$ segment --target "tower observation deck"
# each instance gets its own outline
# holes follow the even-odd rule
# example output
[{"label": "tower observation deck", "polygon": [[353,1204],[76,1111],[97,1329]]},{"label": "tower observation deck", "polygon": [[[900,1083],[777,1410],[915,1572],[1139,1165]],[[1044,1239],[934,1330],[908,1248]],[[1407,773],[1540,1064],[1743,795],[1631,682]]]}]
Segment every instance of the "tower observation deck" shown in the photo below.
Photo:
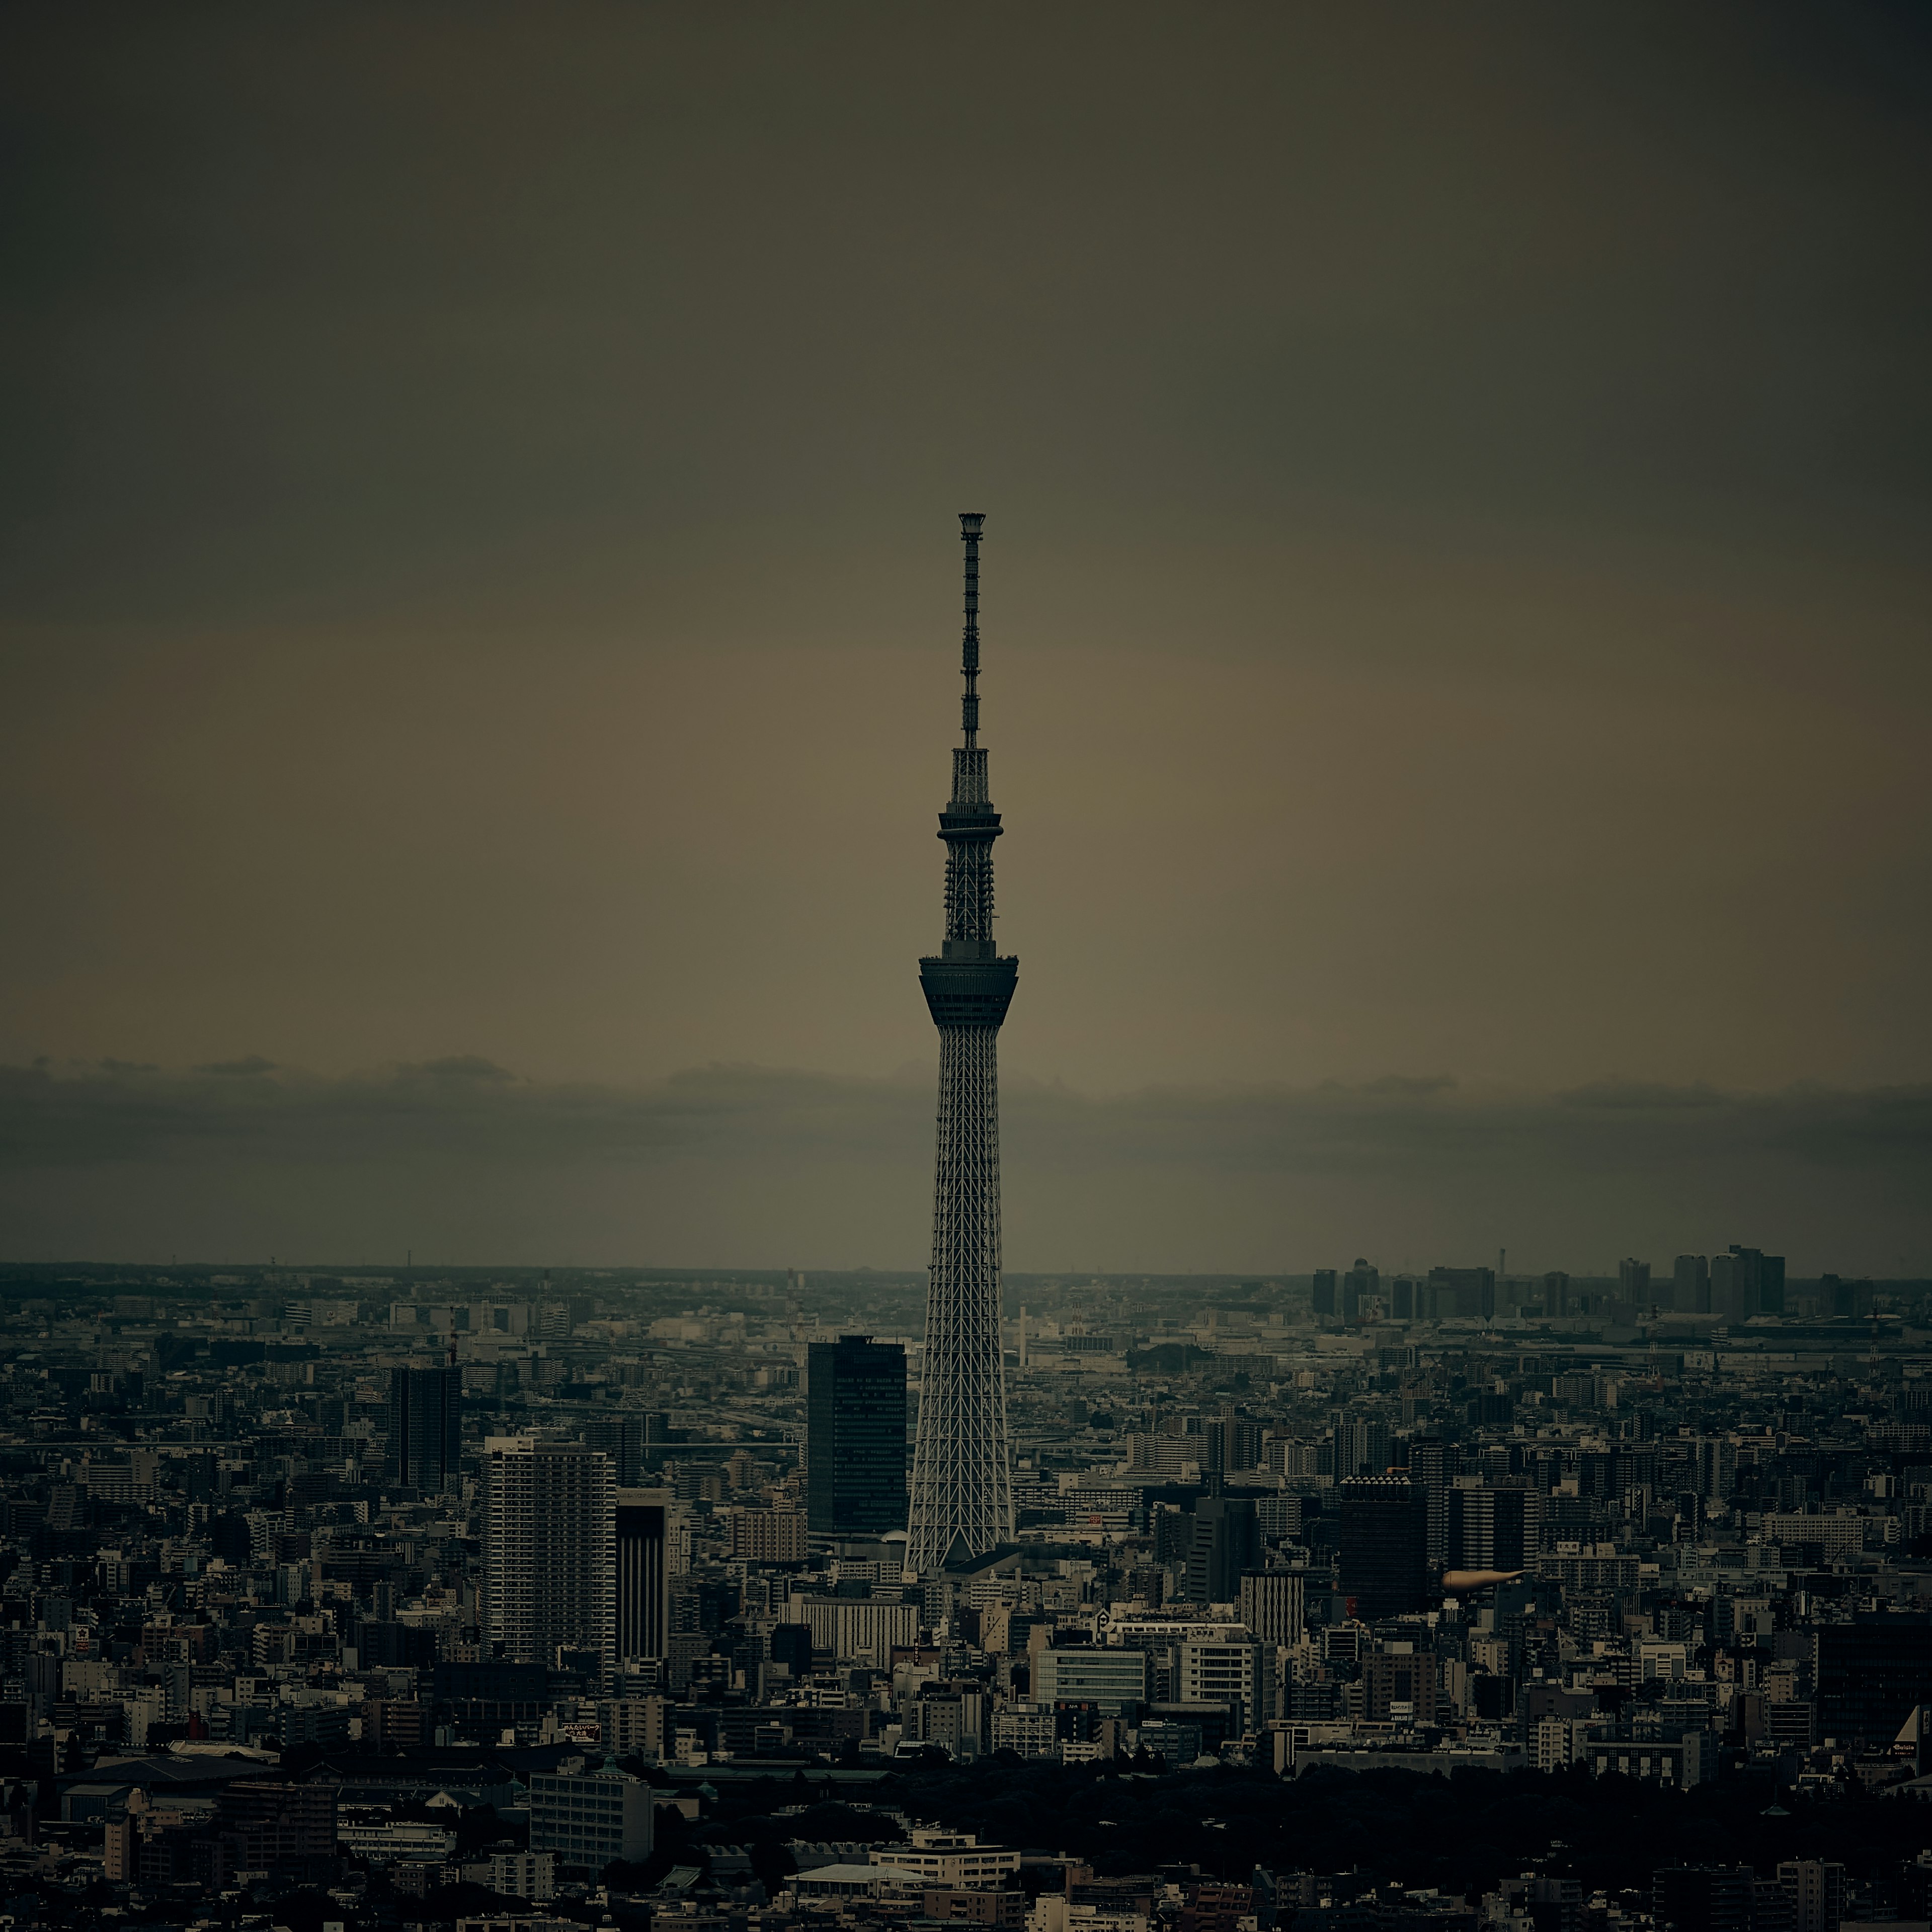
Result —
[{"label": "tower observation deck", "polygon": [[986,750],[979,745],[978,555],[984,516],[965,512],[960,518],[964,550],[962,743],[953,749],[952,795],[939,817],[939,838],[945,843],[945,932],[940,955],[920,960],[920,982],[940,1040],[934,1204],[920,1412],[910,1478],[908,1567],[926,1575],[952,1559],[980,1556],[1012,1537],[1014,1522],[1000,1326],[1001,1270],[997,1040],[1017,982],[1018,960],[998,956],[994,938],[993,844],[1003,829],[989,796]]}]

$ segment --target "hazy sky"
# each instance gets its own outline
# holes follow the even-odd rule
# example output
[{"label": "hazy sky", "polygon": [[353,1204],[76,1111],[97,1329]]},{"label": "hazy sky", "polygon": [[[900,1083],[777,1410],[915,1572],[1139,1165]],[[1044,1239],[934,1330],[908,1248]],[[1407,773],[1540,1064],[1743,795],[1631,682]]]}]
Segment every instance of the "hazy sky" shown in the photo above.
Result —
[{"label": "hazy sky", "polygon": [[956,718],[959,508],[984,510],[985,722],[999,806],[1001,942],[1023,962],[1004,1043],[1012,1265],[1306,1268],[1340,1256],[1604,1265],[1628,1246],[1786,1246],[1796,1268],[1932,1268],[1932,824],[1926,783],[1932,398],[1932,28],[1914,8],[1811,8],[606,7],[10,8],[0,23],[0,1060],[25,1071],[0,1084],[0,1252],[243,1254],[442,1246],[452,1257],[911,1265],[922,1259],[933,1042],[914,964],[939,934],[938,810]]}]

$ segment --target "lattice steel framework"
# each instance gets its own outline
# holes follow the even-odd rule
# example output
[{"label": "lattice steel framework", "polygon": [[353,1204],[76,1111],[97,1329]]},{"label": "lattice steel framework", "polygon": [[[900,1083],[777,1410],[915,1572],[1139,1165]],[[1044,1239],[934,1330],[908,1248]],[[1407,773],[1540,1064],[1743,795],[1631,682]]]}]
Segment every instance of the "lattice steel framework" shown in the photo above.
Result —
[{"label": "lattice steel framework", "polygon": [[940,1042],[934,1221],[919,1420],[910,1485],[908,1567],[931,1575],[951,1559],[980,1556],[1012,1538],[1014,1522],[1000,1331],[1001,1275],[997,1040],[1016,983],[1017,959],[998,957],[993,938],[993,843],[1003,829],[988,796],[986,751],[978,745],[978,562],[983,516],[961,515],[965,560],[962,746],[954,749],[952,795],[940,817],[939,836],[946,842],[945,938],[940,956],[920,961],[921,982]]}]

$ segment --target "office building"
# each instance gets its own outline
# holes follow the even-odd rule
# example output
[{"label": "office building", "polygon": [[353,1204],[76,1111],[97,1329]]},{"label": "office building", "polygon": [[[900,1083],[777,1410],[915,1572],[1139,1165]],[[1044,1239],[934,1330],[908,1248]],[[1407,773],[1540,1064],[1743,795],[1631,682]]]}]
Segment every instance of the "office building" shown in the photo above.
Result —
[{"label": "office building", "polygon": [[908,1514],[906,1357],[904,1348],[856,1334],[809,1346],[807,1360],[806,1470],[806,1526],[812,1534],[822,1537],[878,1536],[905,1528]]},{"label": "office building", "polygon": [[1448,1564],[1451,1539],[1450,1492],[1461,1468],[1459,1446],[1438,1436],[1413,1437],[1408,1445],[1407,1474],[1412,1483],[1422,1492],[1427,1525],[1427,1555],[1429,1562],[1439,1568]]},{"label": "office building", "polygon": [[1417,1650],[1412,1642],[1397,1642],[1369,1654],[1360,1660],[1364,1718],[1369,1723],[1424,1726],[1436,1724],[1438,1714],[1438,1676],[1434,1653]]},{"label": "office building", "polygon": [[983,515],[967,512],[960,518],[965,554],[962,745],[954,750],[952,796],[940,816],[939,834],[946,848],[942,954],[921,959],[920,976],[941,1048],[934,1204],[918,1422],[910,1486],[907,1564],[920,1574],[934,1574],[950,1561],[982,1556],[1012,1540],[1015,1528],[1001,1329],[1001,1268],[997,1039],[1016,988],[1018,960],[998,954],[994,938],[993,848],[1003,829],[989,795],[987,751],[979,745],[978,575]]},{"label": "office building", "polygon": [[1038,1651],[1031,1654],[1030,1700],[1033,1703],[1049,1706],[1061,1703],[1089,1706],[1107,1718],[1131,1714],[1148,1696],[1148,1654],[1144,1649],[1083,1645]]},{"label": "office building", "polygon": [[1785,1304],[1785,1258],[1732,1244],[1725,1254],[1712,1256],[1709,1262],[1711,1311],[1733,1321],[1744,1322],[1758,1314],[1783,1315]]},{"label": "office building", "polygon": [[592,1652],[609,1662],[614,1640],[614,1490],[609,1457],[583,1446],[512,1436],[486,1441],[482,1633],[493,1657],[506,1662],[554,1666],[560,1648]]},{"label": "office building", "polygon": [[390,1372],[386,1475],[392,1483],[431,1495],[460,1486],[461,1370],[453,1365],[394,1367]]},{"label": "office building", "polygon": [[1185,1576],[1185,1591],[1188,1600],[1197,1604],[1231,1603],[1235,1600],[1243,1572],[1259,1564],[1260,1534],[1254,1502],[1246,1498],[1202,1497],[1196,1504]]},{"label": "office building", "polygon": [[1858,1739],[1880,1750],[1888,1748],[1917,1706],[1932,1703],[1932,1622],[1912,1612],[1856,1612],[1852,1623],[1820,1625],[1815,1634],[1816,1691],[1820,1733],[1839,1740],[1842,1747]]},{"label": "office building", "polygon": [[1276,1714],[1274,1658],[1273,1648],[1258,1642],[1190,1641],[1177,1646],[1174,1702],[1184,1705],[1222,1703],[1229,1708],[1232,1736],[1258,1729]]},{"label": "office building", "polygon": [[642,1480],[643,1454],[647,1425],[647,1417],[638,1412],[593,1419],[584,1424],[580,1438],[586,1446],[606,1454],[611,1461],[614,1484],[620,1488],[636,1486]]},{"label": "office building", "polygon": [[1625,1302],[1640,1306],[1648,1306],[1651,1299],[1651,1268],[1648,1263],[1628,1257],[1619,1264],[1619,1298]]},{"label": "office building", "polygon": [[675,1504],[670,1492],[661,1489],[620,1488],[614,1496],[614,1654],[620,1666],[668,1655],[668,1576],[669,1530]]},{"label": "office building", "polygon": [[808,1551],[806,1515],[795,1510],[754,1508],[740,1506],[730,1511],[730,1555],[734,1560],[764,1564],[790,1564],[806,1562]]},{"label": "office building", "polygon": [[1529,1495],[1523,1486],[1493,1486],[1480,1476],[1456,1477],[1447,1496],[1450,1508],[1449,1567],[1467,1570],[1518,1570],[1526,1568],[1526,1552],[1529,1545]]},{"label": "office building", "polygon": [[1365,1622],[1423,1610],[1428,1599],[1426,1567],[1427,1522],[1424,1493],[1405,1476],[1348,1478],[1338,1482],[1341,1588],[1353,1616]]},{"label": "office building", "polygon": [[1300,1570],[1275,1570],[1244,1571],[1240,1580],[1236,1602],[1239,1620],[1259,1642],[1279,1647],[1292,1647],[1300,1640],[1306,1618],[1306,1574]]},{"label": "office building", "polygon": [[1486,1268],[1466,1269],[1432,1268],[1427,1279],[1435,1314],[1439,1318],[1492,1319],[1496,1312],[1496,1271]]},{"label": "office building", "polygon": [[1315,1270],[1312,1277],[1312,1304],[1313,1314],[1318,1318],[1334,1318],[1338,1312],[1337,1273],[1334,1268]]},{"label": "office building", "polygon": [[1542,1312],[1547,1318],[1564,1318],[1570,1312],[1570,1279],[1568,1273],[1560,1270],[1546,1271],[1542,1277],[1544,1299]]},{"label": "office building", "polygon": [[622,1772],[608,1759],[593,1770],[560,1768],[554,1772],[533,1772],[529,1778],[529,1850],[534,1854],[551,1853],[560,1868],[594,1874],[613,1860],[640,1863],[648,1859],[654,1846],[654,1808],[651,1788],[644,1780]]},{"label": "office building", "polygon": [[1360,1256],[1343,1277],[1341,1287],[1341,1312],[1344,1320],[1354,1321],[1364,1318],[1370,1312],[1370,1304],[1379,1304],[1379,1270]]},{"label": "office building", "polygon": [[1388,1472],[1393,1458],[1393,1437],[1387,1424],[1372,1418],[1338,1415],[1334,1428],[1334,1474],[1337,1478],[1366,1475],[1378,1477]]}]

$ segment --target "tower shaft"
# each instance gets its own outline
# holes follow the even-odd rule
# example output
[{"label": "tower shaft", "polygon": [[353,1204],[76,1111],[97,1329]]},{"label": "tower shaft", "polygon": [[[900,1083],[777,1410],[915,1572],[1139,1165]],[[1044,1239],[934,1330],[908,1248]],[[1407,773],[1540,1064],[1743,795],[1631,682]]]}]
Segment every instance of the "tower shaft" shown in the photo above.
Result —
[{"label": "tower shaft", "polygon": [[952,795],[940,814],[939,836],[947,846],[941,955],[920,961],[921,982],[940,1042],[934,1216],[920,1414],[910,1486],[908,1567],[929,1575],[954,1557],[980,1556],[1012,1537],[1014,1524],[1000,1328],[1001,1271],[997,1041],[1016,982],[1018,960],[998,957],[993,937],[993,843],[1003,829],[989,797],[986,750],[978,745],[978,550],[983,517],[965,513],[961,518],[965,550],[965,622],[962,645],[962,743],[954,749]]}]

